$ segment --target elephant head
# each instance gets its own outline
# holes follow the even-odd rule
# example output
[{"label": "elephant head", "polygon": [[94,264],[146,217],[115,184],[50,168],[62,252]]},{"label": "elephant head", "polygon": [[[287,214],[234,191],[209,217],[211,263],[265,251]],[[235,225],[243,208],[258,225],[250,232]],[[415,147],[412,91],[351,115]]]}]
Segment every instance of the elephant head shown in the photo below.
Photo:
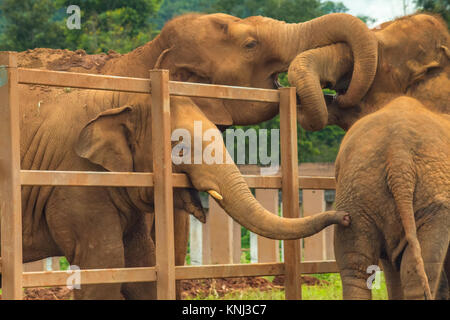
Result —
[{"label": "elephant head", "polygon": [[[351,105],[365,94],[373,79],[377,64],[377,43],[375,38],[362,21],[348,14],[329,14],[304,23],[291,24],[264,17],[252,17],[241,19],[225,14],[188,14],[177,17],[165,24],[158,37],[146,45],[120,58],[124,63],[120,64],[112,58],[105,67],[102,73],[148,78],[148,69],[170,69],[170,80],[274,89],[279,87],[278,74],[287,71],[292,60],[301,52],[339,42],[348,43],[354,57],[354,71],[351,83],[346,93],[339,98],[342,107]],[[224,101],[212,99],[196,98],[195,102],[213,123],[220,125],[244,125],[258,123],[273,118],[278,112],[278,105],[271,103],[256,103],[245,101]],[[322,95],[322,90],[316,90],[300,97],[303,109],[308,110],[309,122],[314,129],[324,127],[323,115],[323,107],[315,104]]]},{"label": "elephant head", "polygon": [[[425,14],[419,14],[398,19],[384,24],[371,31],[379,44],[379,60],[375,77],[371,86],[365,95],[350,108],[342,108],[338,100],[332,99],[326,101],[318,95],[314,103],[323,111],[320,115],[322,123],[329,124],[335,124],[346,130],[359,119],[376,111],[397,96],[407,94],[418,99],[428,107],[439,112],[449,113],[450,91],[450,36],[446,23],[437,17]],[[349,86],[351,74],[355,72],[354,67],[354,58],[350,49],[345,43],[340,43],[310,50],[303,52],[293,59],[289,68],[288,76],[291,84],[295,85],[298,95],[306,96],[325,87],[336,90],[338,94],[345,92]],[[301,125],[308,130],[319,129],[315,126],[316,120],[311,121],[311,116],[301,100],[301,105],[298,111],[298,118]]]},{"label": "elephant head", "polygon": [[[180,156],[189,160],[175,163],[173,171],[186,173],[197,190],[209,192],[230,216],[245,227],[254,232],[269,238],[284,239],[295,239],[312,235],[330,224],[337,223],[348,225],[349,219],[346,213],[331,211],[304,218],[289,219],[280,217],[267,211],[256,201],[239,171],[228,155],[220,132],[217,128],[189,98],[175,97],[171,99],[171,122],[172,130],[178,129],[183,130],[189,134],[189,138],[179,143],[173,142],[179,148],[173,148],[172,157]],[[151,120],[151,108],[144,104],[137,104],[109,110],[101,113],[81,130],[75,149],[78,155],[100,166],[109,171],[121,171],[152,172],[152,154],[151,143],[152,139]],[[215,139],[214,162],[202,161],[194,161],[195,152],[185,146],[194,146],[194,140],[198,134],[202,135],[211,130],[216,132]],[[137,208],[142,207],[147,208],[153,204],[153,188],[127,188],[129,197]],[[207,144],[201,136],[202,150],[206,150]],[[201,132],[195,131],[195,125],[201,123]]]},{"label": "elephant head", "polygon": [[[331,14],[303,23],[291,24],[263,17],[252,17],[241,19],[223,14],[182,16],[167,23],[160,34],[162,41],[168,49],[158,62],[157,68],[167,68],[171,70],[171,79],[175,80],[275,89],[279,87],[277,74],[287,71],[291,62],[298,54],[307,50],[343,41],[349,45],[355,58],[353,76],[347,92],[339,97],[340,106],[350,106],[360,99],[368,90],[375,74],[377,63],[377,40],[362,21],[350,15],[344,14]],[[221,125],[220,120],[226,120],[224,124],[246,124],[257,123],[271,118],[278,113],[277,105],[234,101],[197,101],[196,102],[213,122]],[[301,96],[302,106],[307,111],[310,125],[315,128],[323,128],[327,122],[323,120],[324,106],[315,103],[323,95],[321,90],[313,90]]]}]

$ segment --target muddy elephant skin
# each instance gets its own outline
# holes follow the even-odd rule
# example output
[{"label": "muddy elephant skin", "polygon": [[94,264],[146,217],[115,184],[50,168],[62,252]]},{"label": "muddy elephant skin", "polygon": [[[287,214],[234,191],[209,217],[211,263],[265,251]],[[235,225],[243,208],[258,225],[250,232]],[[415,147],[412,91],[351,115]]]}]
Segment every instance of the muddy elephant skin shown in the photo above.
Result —
[{"label": "muddy elephant skin", "polygon": [[335,253],[343,284],[344,299],[370,299],[371,292],[366,285],[370,275],[367,270],[381,259],[386,277],[390,299],[434,299],[438,290],[444,291],[442,298],[448,298],[448,285],[444,265],[449,244],[450,220],[450,116],[430,111],[419,101],[409,97],[398,97],[378,111],[359,120],[350,129],[344,138],[336,162],[336,209],[349,211],[353,220],[349,228],[335,228]]}]

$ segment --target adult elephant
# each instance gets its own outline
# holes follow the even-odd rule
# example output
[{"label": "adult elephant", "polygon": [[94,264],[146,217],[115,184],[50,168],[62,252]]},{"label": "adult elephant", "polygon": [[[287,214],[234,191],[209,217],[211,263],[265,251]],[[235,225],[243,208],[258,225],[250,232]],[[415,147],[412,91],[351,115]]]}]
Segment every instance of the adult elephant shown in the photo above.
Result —
[{"label": "adult elephant", "polygon": [[[149,68],[169,68],[173,80],[198,81],[210,83],[275,88],[274,80],[278,72],[286,69],[290,59],[303,50],[345,40],[354,48],[355,65],[368,69],[367,73],[356,74],[356,84],[347,98],[351,100],[363,94],[370,85],[376,65],[376,52],[373,48],[373,37],[356,18],[340,14],[327,16],[305,24],[291,25],[259,17],[242,20],[221,14],[217,15],[189,15],[180,17],[170,22],[156,39],[126,55],[86,56],[79,52],[54,59],[27,59],[32,53],[28,52],[21,54],[21,66],[29,67],[36,62],[38,67],[147,78]],[[151,111],[147,96],[87,90],[49,89],[43,86],[20,86],[21,130],[21,169],[48,170],[110,171],[152,172],[151,130]],[[51,256],[65,255],[70,263],[85,268],[101,268],[143,266],[155,265],[153,243],[143,221],[143,212],[153,212],[153,190],[149,188],[110,188],[46,187],[35,186],[22,188],[24,262],[31,261]],[[264,210],[252,195],[234,164],[180,165],[174,167],[175,172],[186,172],[196,190],[210,192],[231,217],[252,231],[270,238],[291,239],[309,236],[333,223],[348,224],[348,216],[342,212],[328,212],[301,219],[283,219]],[[182,128],[190,131],[193,137],[193,121],[202,121],[204,131],[222,125],[253,123],[276,114],[279,108],[272,104],[233,103],[207,99],[174,98],[171,102],[172,114],[172,129]],[[77,298],[119,298],[121,293],[126,298],[151,298],[155,296],[154,285],[149,283],[87,285],[75,293]],[[180,210],[186,210],[193,197],[185,192],[174,199],[181,199]],[[337,22],[351,27],[351,31],[336,31]],[[278,48],[288,45],[293,46],[289,56]],[[356,27],[362,29],[356,36],[350,36]],[[269,110],[255,120],[255,113]]]}]

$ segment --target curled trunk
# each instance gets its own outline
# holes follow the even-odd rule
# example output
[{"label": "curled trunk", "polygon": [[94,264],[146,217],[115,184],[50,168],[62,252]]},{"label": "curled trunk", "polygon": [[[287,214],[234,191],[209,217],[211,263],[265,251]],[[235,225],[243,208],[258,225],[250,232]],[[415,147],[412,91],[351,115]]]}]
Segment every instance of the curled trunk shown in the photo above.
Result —
[{"label": "curled trunk", "polygon": [[[354,60],[352,79],[346,93],[338,97],[339,107],[349,107],[357,104],[367,92],[371,85],[376,73],[378,58],[378,43],[375,36],[360,19],[347,14],[337,13],[323,16],[304,23],[294,24],[289,24],[273,21],[262,27],[261,33],[266,34],[271,39],[276,39],[273,49],[283,62],[289,66],[296,56],[309,50],[341,42],[346,43],[351,49]],[[327,124],[326,109],[321,88],[310,83],[317,83],[311,78],[311,73],[304,76],[293,75],[288,78],[293,86],[300,87],[306,81],[306,87],[313,91],[307,94],[299,91],[302,107],[307,110],[305,121],[309,123],[312,130],[320,130]]]},{"label": "curled trunk", "polygon": [[327,105],[322,93],[322,87],[326,86],[330,87],[334,87],[340,78],[352,71],[353,64],[353,60],[348,48],[345,44],[335,44],[337,45],[328,46],[307,51],[297,56],[292,62],[289,68],[288,75],[289,81],[296,86],[297,93],[301,98],[301,106],[298,111],[298,120],[301,126],[306,130],[314,131],[321,129],[329,123]]}]

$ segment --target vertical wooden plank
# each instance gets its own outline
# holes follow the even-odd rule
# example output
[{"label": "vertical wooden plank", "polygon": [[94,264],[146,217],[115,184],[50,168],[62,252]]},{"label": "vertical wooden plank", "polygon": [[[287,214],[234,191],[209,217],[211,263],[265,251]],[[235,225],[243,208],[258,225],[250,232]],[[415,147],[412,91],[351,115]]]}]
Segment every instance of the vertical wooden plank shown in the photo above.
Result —
[{"label": "vertical wooden plank", "polygon": [[[303,240],[304,242],[304,251],[303,256],[305,261],[318,261],[326,259],[326,235],[323,229],[322,231],[314,235]],[[309,216],[325,211],[325,207],[324,190],[303,190],[303,217]]]},{"label": "vertical wooden plank", "polygon": [[[257,240],[257,254],[259,263],[278,262],[279,260],[279,241],[270,239],[258,235]],[[255,196],[259,203],[266,209],[274,214],[278,214],[278,190],[270,189],[255,189]]]},{"label": "vertical wooden plank", "polygon": [[2,52],[0,56],[0,173],[1,180],[0,185],[1,242],[2,270],[2,295],[3,299],[22,299],[22,272],[23,268],[22,249],[22,223],[21,200],[20,169],[20,127],[19,122],[20,118],[19,109],[17,77],[17,53],[13,52]]},{"label": "vertical wooden plank", "polygon": [[208,208],[208,214],[206,223],[202,225],[202,263],[203,265],[207,265],[211,264],[211,252],[210,231],[210,216],[209,214],[210,212]]},{"label": "vertical wooden plank", "polygon": [[209,232],[210,263],[213,264],[233,264],[233,221],[221,207],[217,203],[211,196],[209,202],[209,212],[208,216]]},{"label": "vertical wooden plank", "polygon": [[[299,196],[298,173],[297,139],[296,94],[295,88],[282,88],[280,91],[280,136],[281,144],[280,148],[281,154],[282,186],[282,199],[283,213],[284,217],[293,218],[299,217]],[[300,240],[289,240],[284,242],[285,280],[285,294],[287,300],[301,299],[301,245]]]},{"label": "vertical wooden plank", "polygon": [[172,175],[171,144],[170,99],[169,90],[169,74],[167,70],[150,70],[150,76],[152,91],[152,110],[151,114],[152,118],[152,145],[154,180],[155,231],[156,245],[157,292],[157,298],[165,300],[176,298],[175,274],[174,239],[173,198]]},{"label": "vertical wooden plank", "polygon": [[202,263],[202,234],[203,234],[202,230],[203,224],[197,219],[194,216],[190,215],[190,236],[189,240],[190,256],[190,265],[201,265]]},{"label": "vertical wooden plank", "polygon": [[258,235],[250,231],[249,230],[250,237],[250,241],[249,246],[250,244],[250,262],[253,263],[258,263],[258,253],[259,249],[258,244]]}]

